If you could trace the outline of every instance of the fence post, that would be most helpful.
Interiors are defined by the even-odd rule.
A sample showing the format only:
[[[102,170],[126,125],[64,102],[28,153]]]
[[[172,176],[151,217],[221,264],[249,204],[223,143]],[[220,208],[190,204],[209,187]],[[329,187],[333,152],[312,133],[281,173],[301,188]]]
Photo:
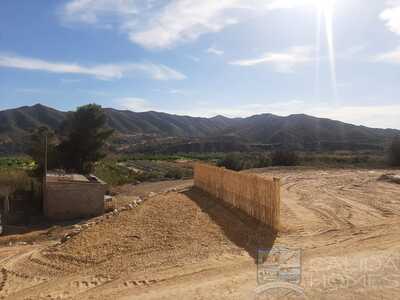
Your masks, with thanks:
[[[273,226],[274,230],[277,231],[279,230],[280,222],[280,198],[281,200],[280,193],[280,178],[274,178],[274,195],[275,201],[272,201],[273,204],[274,202],[274,206],[273,221],[274,219]]]

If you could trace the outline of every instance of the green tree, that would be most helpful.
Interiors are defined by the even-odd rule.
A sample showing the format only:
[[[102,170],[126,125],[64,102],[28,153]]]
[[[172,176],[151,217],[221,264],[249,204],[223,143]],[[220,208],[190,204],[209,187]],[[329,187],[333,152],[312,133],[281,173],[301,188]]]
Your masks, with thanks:
[[[106,116],[101,106],[94,104],[89,104],[78,108],[76,112],[70,114],[65,122],[62,126],[62,131],[64,138],[58,148],[62,166],[67,170],[86,174],[92,171],[94,163],[104,157],[105,155],[102,150],[107,140],[113,132],[113,130],[105,128],[106,122]]]
[[[389,158],[389,162],[392,166],[396,166],[396,167],[400,166],[400,136],[398,136],[394,138],[390,146],[389,147],[388,153]]]
[[[57,165],[57,161],[56,144],[57,140],[54,132],[45,126],[42,126],[35,129],[31,135],[29,144],[28,153],[36,163],[36,167],[33,171],[33,176],[41,178],[44,174],[44,166],[46,147],[47,145],[47,165],[48,169],[54,169]]]

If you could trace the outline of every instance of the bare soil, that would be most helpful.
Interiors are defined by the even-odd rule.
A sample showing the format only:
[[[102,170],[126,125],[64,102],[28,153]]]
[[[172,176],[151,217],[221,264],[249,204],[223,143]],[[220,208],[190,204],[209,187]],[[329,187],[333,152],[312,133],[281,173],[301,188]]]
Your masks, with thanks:
[[[400,184],[379,180],[384,173],[394,173],[383,170],[334,170],[282,169],[252,170],[262,175],[282,177],[282,230],[277,237],[265,227],[236,210],[232,210],[191,187],[191,181],[179,181],[147,184],[139,187],[125,186],[117,190],[117,201],[124,205],[133,197],[141,196],[145,201],[136,208],[111,215],[62,243],[44,239],[45,233],[38,234],[41,238],[35,241],[29,232],[30,244],[21,244],[25,235],[20,235],[17,243],[0,247],[0,297],[10,299],[256,299],[257,276],[256,261],[257,248],[285,247],[302,250],[301,286],[309,299],[397,299],[400,294]],[[279,298],[296,298],[288,292]],[[0,237],[0,243],[5,244],[8,237]]]

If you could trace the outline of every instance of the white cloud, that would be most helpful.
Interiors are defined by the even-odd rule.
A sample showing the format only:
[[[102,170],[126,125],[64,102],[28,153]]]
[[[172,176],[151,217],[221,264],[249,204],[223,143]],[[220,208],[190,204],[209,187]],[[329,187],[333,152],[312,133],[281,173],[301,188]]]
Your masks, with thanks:
[[[206,51],[206,53],[212,54],[220,56],[224,54],[224,51],[216,48],[214,47],[209,47]]]
[[[97,24],[100,20],[98,19],[107,20],[106,22],[112,22],[113,18],[118,18],[121,16],[134,16],[138,14],[139,8],[137,4],[138,0],[74,0],[69,2],[63,7],[62,14],[63,20],[67,22],[78,22],[90,24]]]
[[[384,62],[389,63],[400,64],[400,46],[393,51],[391,51],[379,54],[372,58],[373,61],[378,62]]]
[[[75,63],[51,62],[39,59],[23,57],[14,55],[0,54],[0,67],[14,68],[18,69],[42,71],[53,73],[68,74],[76,74],[92,76],[99,79],[108,80],[118,79],[133,73],[142,73],[155,80],[181,80],[186,78],[185,75],[175,70],[164,65],[149,63],[136,63],[114,64],[105,64],[90,66],[83,66]]]
[[[308,46],[299,46],[295,47],[290,47],[287,51],[283,52],[270,52],[266,53],[260,57],[252,59],[248,59],[233,61],[229,64],[236,65],[245,67],[249,67],[261,64],[269,64],[273,66],[277,72],[284,73],[293,73],[295,67],[303,65],[308,63],[313,60],[312,53],[313,55],[313,48]]]
[[[152,105],[146,100],[142,98],[132,97],[122,97],[124,98],[119,98],[114,100],[113,102],[115,107],[118,109],[131,110],[131,111],[140,112],[146,111],[155,110],[155,107]]]
[[[225,27],[237,23],[237,20],[233,17],[229,17],[223,14],[225,10],[236,7],[237,0],[204,0],[200,1],[184,0],[175,0],[170,3],[160,12],[155,15],[148,25],[137,32],[130,33],[130,40],[147,48],[168,48],[178,43],[197,39],[201,35],[205,33],[221,31]]]
[[[131,41],[149,49],[158,49],[171,48],[180,43],[195,40],[203,34],[221,31],[226,27],[240,22],[247,19],[253,15],[267,12],[272,10],[294,8],[300,6],[314,4],[316,0],[203,0],[171,0],[167,2],[159,0],[70,0],[63,8],[61,12],[62,20],[68,23],[74,23],[78,22],[98,26],[109,27],[115,24],[122,31],[126,33]]]
[[[400,35],[400,2],[398,1],[390,1],[392,2],[388,2],[389,6],[390,7],[386,9],[380,14],[380,18],[386,23],[386,27],[391,31],[395,33]]]

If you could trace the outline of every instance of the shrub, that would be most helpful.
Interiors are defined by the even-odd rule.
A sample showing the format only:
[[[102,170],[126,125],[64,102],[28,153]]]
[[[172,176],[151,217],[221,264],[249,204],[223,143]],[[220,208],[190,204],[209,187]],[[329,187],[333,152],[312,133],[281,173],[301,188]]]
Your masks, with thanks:
[[[231,153],[227,155],[222,159],[218,162],[218,166],[224,167],[231,170],[239,171],[243,169],[243,163],[241,155],[238,153]]]
[[[271,156],[272,164],[272,165],[277,166],[293,166],[298,164],[299,162],[299,158],[296,152],[295,151],[287,150],[278,150],[273,152]]]
[[[179,168],[172,168],[168,170],[167,171],[165,175],[166,178],[177,179],[182,179],[184,176],[183,171]]]
[[[238,171],[246,169],[257,168],[267,167],[271,165],[271,159],[264,153],[230,153],[223,158],[218,161],[217,165],[229,169],[233,170]]]

